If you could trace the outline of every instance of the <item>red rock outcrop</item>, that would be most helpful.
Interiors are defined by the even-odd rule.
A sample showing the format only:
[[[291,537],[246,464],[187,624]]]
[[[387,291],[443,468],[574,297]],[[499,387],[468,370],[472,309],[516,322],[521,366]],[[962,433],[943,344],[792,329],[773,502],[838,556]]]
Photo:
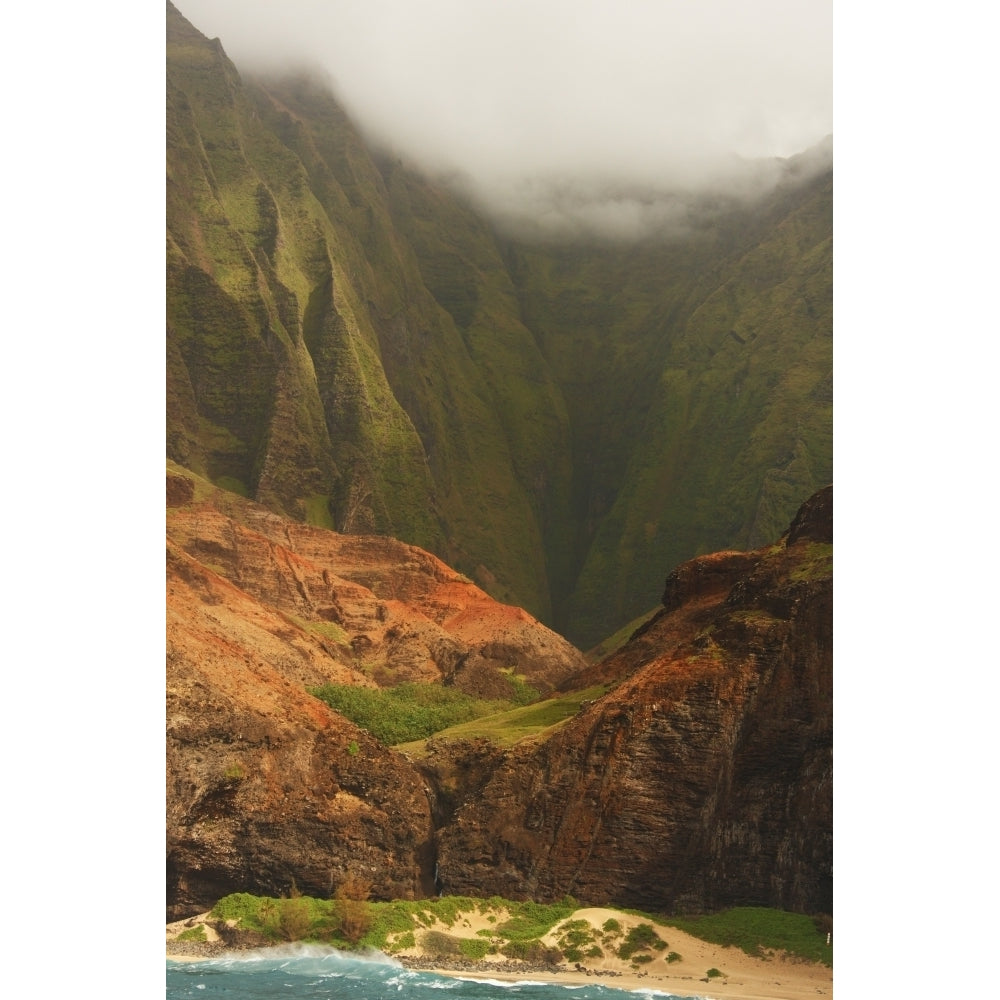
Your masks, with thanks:
[[[522,746],[511,750],[480,789],[457,807],[452,820],[437,833],[440,886],[443,892],[552,900],[568,893],[591,903],[611,903],[661,911],[707,911],[730,905],[764,905],[808,912],[832,912],[832,486],[804,504],[787,535],[776,545],[753,553],[720,553],[683,563],[667,580],[663,609],[617,653],[574,679],[573,686],[600,681],[616,685],[541,746]]]
[[[350,537],[289,522],[231,494],[211,489],[180,472],[167,472],[167,916],[174,920],[206,908],[232,891],[330,893],[350,873],[370,880],[377,898],[411,898],[433,892],[433,827],[426,783],[410,763],[307,694],[306,687],[331,682],[370,685],[408,680],[451,681],[473,687],[493,682],[511,667],[539,689],[549,690],[583,665],[582,654],[519,609],[501,606],[428,553],[390,539]]]

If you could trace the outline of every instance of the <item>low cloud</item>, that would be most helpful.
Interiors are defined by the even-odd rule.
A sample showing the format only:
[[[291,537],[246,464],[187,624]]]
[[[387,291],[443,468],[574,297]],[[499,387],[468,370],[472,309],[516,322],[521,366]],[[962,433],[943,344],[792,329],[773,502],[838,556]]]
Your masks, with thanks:
[[[371,140],[425,171],[462,176],[467,187],[497,211],[530,216],[544,188],[546,212],[623,231],[643,229],[651,219],[678,215],[678,198],[621,193],[570,207],[567,198],[552,200],[553,187],[569,185],[576,199],[611,183],[673,193],[760,182],[760,168],[744,169],[748,161],[791,157],[832,133],[832,0],[502,0],[286,0],[280,5],[257,0],[179,0],[180,12],[209,37],[217,36],[241,71],[271,73],[304,68],[326,73],[338,98]]]

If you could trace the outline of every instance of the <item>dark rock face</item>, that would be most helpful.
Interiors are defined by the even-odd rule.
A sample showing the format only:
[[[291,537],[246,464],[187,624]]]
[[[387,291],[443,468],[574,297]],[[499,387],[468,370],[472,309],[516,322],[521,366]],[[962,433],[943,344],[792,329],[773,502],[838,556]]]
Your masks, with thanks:
[[[441,891],[551,900],[569,893],[583,900],[667,911],[707,911],[730,905],[766,905],[807,912],[832,911],[832,545],[832,488],[817,493],[800,511],[789,534],[776,546],[750,554],[725,553],[689,561],[672,574],[666,586],[667,607],[642,633],[600,667],[605,679],[619,678],[618,686],[588,707],[542,747],[516,749],[438,835]]]
[[[416,898],[430,892],[430,817],[423,781],[403,759],[382,747],[331,712],[325,728],[309,726],[288,705],[288,721],[280,721],[213,700],[201,705],[217,721],[218,731],[212,734],[201,715],[186,726],[173,725],[168,747],[167,920],[173,920],[209,909],[220,897],[235,891],[249,891],[278,897],[294,890],[326,899],[351,874],[371,881],[376,898]]]

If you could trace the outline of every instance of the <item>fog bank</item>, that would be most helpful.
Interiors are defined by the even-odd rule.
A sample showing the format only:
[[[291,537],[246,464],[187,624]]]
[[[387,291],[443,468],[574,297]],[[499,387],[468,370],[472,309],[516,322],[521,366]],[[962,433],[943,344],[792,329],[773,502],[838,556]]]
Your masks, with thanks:
[[[180,0],[178,8],[203,34],[218,38],[241,71],[272,73],[306,68],[328,76],[335,94],[370,139],[419,169],[462,177],[464,186],[501,213],[536,216],[540,190],[577,178],[577,194],[613,183],[677,192],[760,183],[760,168],[746,181],[745,161],[791,157],[832,133],[832,3],[828,0],[494,0],[286,0],[280,5],[258,0]],[[628,230],[627,215],[648,215],[642,199],[601,198],[589,210],[594,219],[609,213]],[[660,198],[653,215],[670,216],[677,208]]]

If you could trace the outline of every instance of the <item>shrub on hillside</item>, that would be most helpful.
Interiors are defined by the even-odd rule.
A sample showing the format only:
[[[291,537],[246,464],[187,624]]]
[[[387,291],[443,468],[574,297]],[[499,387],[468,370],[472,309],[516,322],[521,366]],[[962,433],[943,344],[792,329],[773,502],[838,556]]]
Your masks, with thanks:
[[[287,900],[283,900],[280,911],[279,924],[283,936],[289,941],[297,941],[307,937],[312,920],[311,909],[308,901],[302,897],[296,897]]]
[[[658,935],[650,924],[638,924],[629,931],[625,939],[618,949],[618,954],[621,959],[629,959],[638,951],[651,949],[662,950],[668,946]]]
[[[458,937],[434,930],[423,932],[422,939],[422,946],[428,954],[438,957],[455,957],[462,954],[461,941]]]
[[[505,956],[538,965],[558,965],[564,958],[563,953],[557,948],[545,945],[538,939],[527,941],[510,941],[499,950]]]

